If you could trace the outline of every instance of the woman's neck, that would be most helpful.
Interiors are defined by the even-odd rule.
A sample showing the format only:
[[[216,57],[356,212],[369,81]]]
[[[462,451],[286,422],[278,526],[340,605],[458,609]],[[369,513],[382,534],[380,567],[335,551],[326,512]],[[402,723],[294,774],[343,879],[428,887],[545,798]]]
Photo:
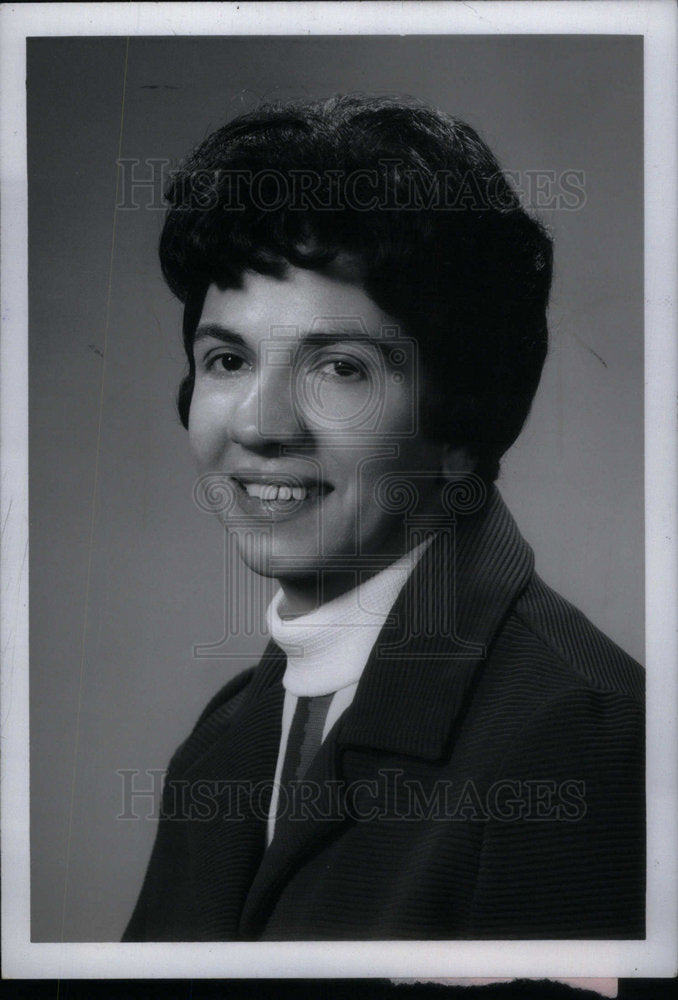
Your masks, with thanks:
[[[310,577],[279,579],[284,596],[279,608],[281,618],[291,618],[303,615],[355,588],[359,581],[354,571],[335,572],[321,571]],[[371,574],[361,574],[360,582],[364,582]]]

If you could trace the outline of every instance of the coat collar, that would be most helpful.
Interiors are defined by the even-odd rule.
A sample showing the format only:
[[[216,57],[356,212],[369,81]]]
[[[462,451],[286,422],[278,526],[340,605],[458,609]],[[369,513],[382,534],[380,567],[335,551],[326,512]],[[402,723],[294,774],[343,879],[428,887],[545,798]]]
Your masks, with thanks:
[[[407,581],[365,667],[354,701],[337,725],[337,741],[340,746],[360,746],[436,760],[444,753],[453,726],[462,709],[473,680],[504,617],[533,574],[534,557],[495,487],[480,512],[458,516],[439,532]]]
[[[352,704],[339,721],[334,732],[339,751],[345,747],[365,747],[437,761],[444,754],[451,730],[463,707],[473,681],[484,662],[499,626],[534,574],[534,556],[496,488],[492,487],[482,509],[470,514],[458,514],[439,530],[403,587],[369,657]],[[279,685],[284,671],[284,654],[270,641],[260,669],[256,697],[271,684]]]

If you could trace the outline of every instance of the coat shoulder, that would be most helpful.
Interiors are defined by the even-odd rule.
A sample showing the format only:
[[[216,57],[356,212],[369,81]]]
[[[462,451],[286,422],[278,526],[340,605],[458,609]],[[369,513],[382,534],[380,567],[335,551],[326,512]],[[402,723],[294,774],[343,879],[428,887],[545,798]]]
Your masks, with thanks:
[[[218,714],[221,721],[227,721],[235,712],[243,700],[257,666],[253,665],[239,673],[222,687],[210,700],[200,715],[195,728],[208,724],[214,715]]]
[[[573,682],[601,692],[627,696],[641,705],[644,701],[645,672],[642,666],[608,637],[579,610],[549,587],[536,574],[516,603],[514,610],[515,618],[539,640],[545,652],[569,671]]]
[[[221,736],[231,720],[246,699],[257,667],[252,666],[242,671],[219,690],[210,700],[200,716],[189,736],[176,750],[170,763],[169,771],[175,773],[185,770],[199,757]]]
[[[240,672],[214,695],[200,715],[191,733],[174,754],[170,763],[170,771],[175,775],[189,767],[208,750],[215,742],[221,738],[242,707],[262,691],[279,681],[285,666],[285,656],[274,643],[269,642],[259,662]]]

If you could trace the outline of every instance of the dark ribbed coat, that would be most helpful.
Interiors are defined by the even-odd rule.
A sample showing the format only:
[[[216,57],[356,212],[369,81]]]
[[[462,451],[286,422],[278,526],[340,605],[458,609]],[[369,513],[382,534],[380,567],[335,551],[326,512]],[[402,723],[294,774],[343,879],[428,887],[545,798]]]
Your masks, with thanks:
[[[239,675],[215,697],[170,763],[156,843],[141,894],[124,939],[132,941],[359,939],[636,938],[644,937],[645,870],[643,670],[574,608],[543,584],[534,573],[532,553],[495,491],[481,513],[459,519],[454,532],[442,532],[417,564],[372,652],[353,701],[324,742],[289,809],[279,818],[273,843],[266,849],[266,820],[281,731],[285,655],[271,642],[259,665]]]

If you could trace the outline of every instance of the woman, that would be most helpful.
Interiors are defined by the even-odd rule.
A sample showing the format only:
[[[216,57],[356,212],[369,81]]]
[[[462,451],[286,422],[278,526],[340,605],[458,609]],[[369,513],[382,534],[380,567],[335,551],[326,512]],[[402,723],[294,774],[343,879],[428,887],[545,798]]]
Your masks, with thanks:
[[[524,211],[490,151],[469,126],[414,102],[348,96],[314,104],[265,107],[220,128],[191,155],[172,182],[160,253],[165,278],[184,304],[184,339],[189,367],[178,405],[205,488],[246,565],[281,584],[267,614],[272,639],[259,665],[239,675],[214,698],[170,765],[157,841],[126,940],[642,937],[644,933],[643,670],[534,575],[533,557],[494,486],[501,457],[520,432],[538,384],[547,346],[546,310],[551,277],[551,243],[543,228]]]

